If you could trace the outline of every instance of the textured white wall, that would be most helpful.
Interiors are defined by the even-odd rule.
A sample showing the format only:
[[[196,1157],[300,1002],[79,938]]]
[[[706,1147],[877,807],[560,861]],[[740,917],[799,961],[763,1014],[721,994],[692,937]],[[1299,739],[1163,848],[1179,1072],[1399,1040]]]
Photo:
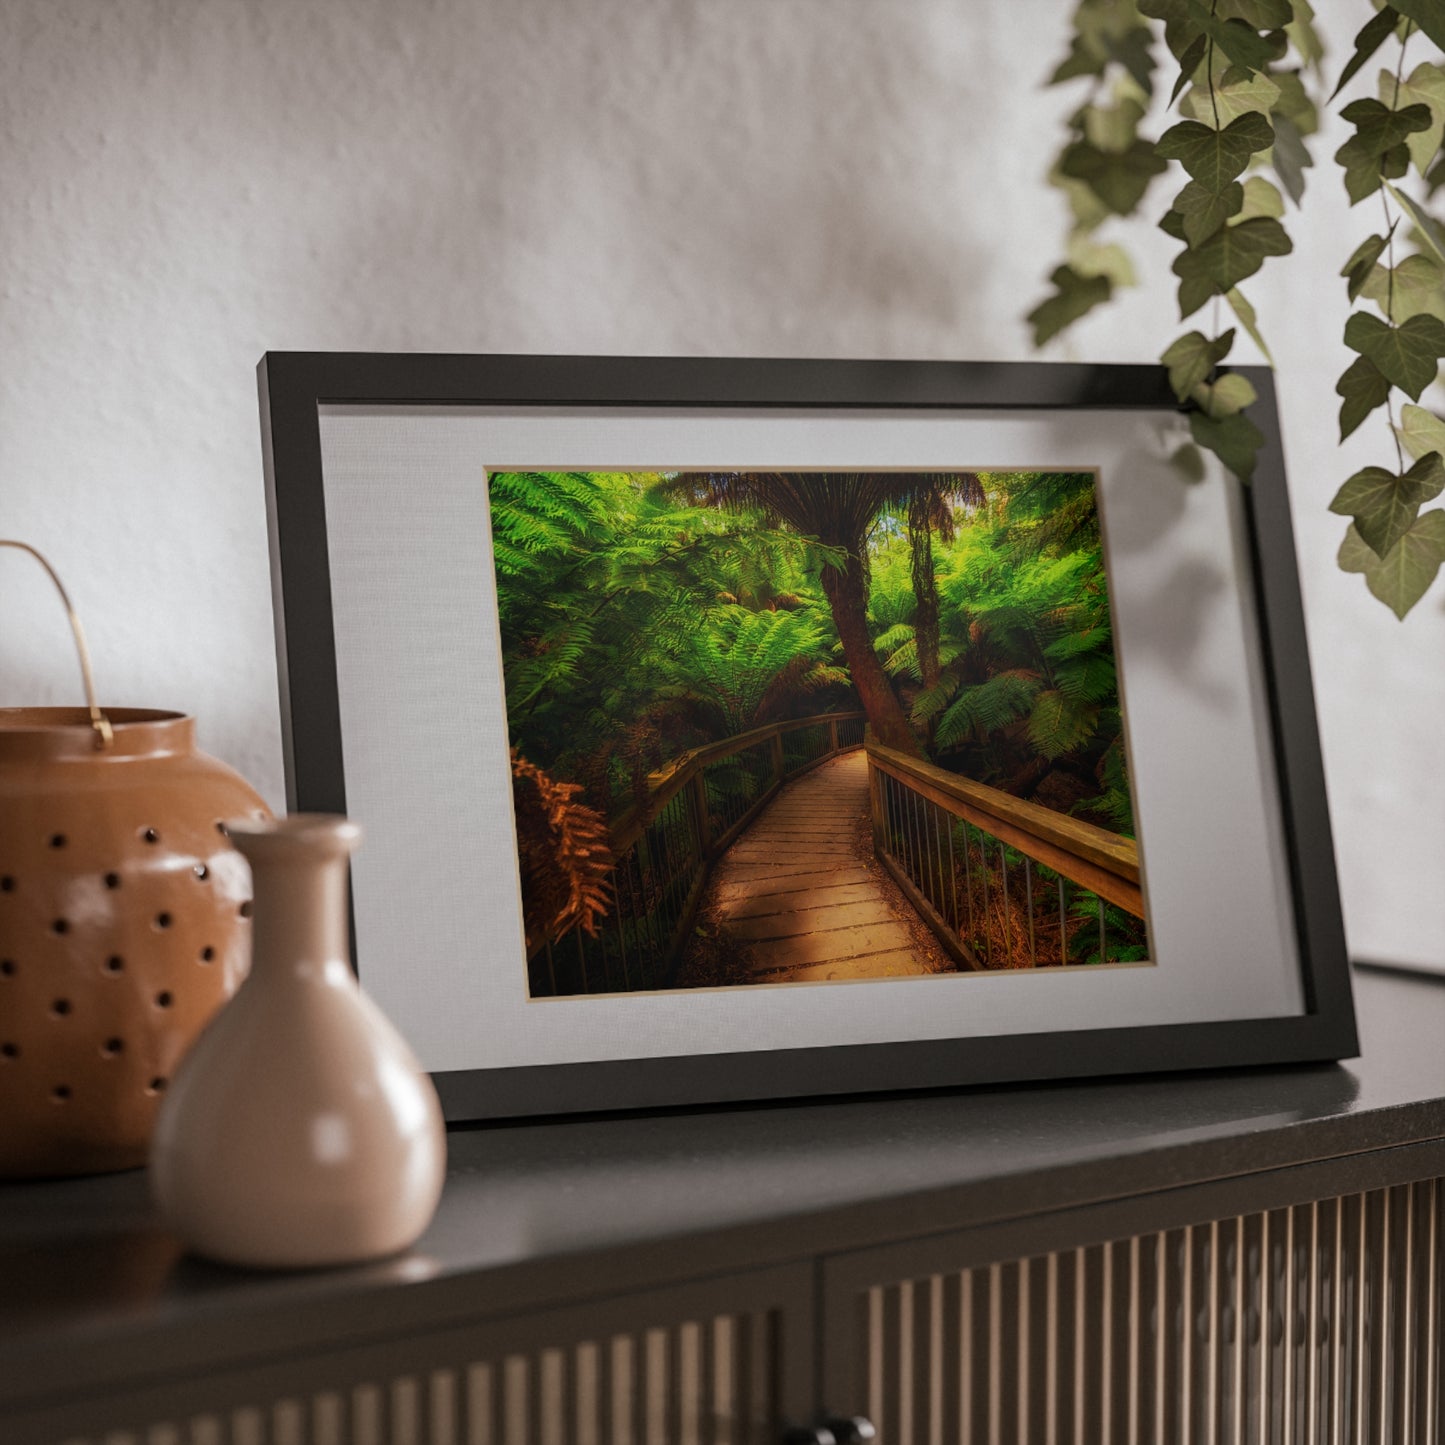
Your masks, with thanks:
[[[298,5],[282,0],[5,0],[0,23],[0,526],[49,552],[85,616],[106,700],[196,711],[204,745],[248,774],[275,803],[282,795],[254,365],[265,349],[492,350],[1019,359],[1031,354],[1023,322],[1061,243],[1062,204],[1041,182],[1073,95],[1039,89],[1060,50],[1067,6],[1036,0],[408,0]],[[1348,212],[1336,177],[1316,178],[1295,253],[1251,288],[1275,351],[1351,943],[1357,953],[1445,964],[1445,794],[1435,736],[1445,709],[1445,615],[1437,593],[1403,627],[1332,566],[1339,524],[1323,510],[1340,477],[1388,452],[1382,425],[1337,451],[1331,381],[1346,362],[1339,263],[1376,218]],[[72,701],[79,690],[62,620],[37,573],[0,556],[0,703]],[[1148,286],[1082,326],[1058,354],[1097,360],[1152,360],[1168,333],[1168,240],[1144,236]],[[1340,50],[1361,4],[1336,0],[1320,8]]]

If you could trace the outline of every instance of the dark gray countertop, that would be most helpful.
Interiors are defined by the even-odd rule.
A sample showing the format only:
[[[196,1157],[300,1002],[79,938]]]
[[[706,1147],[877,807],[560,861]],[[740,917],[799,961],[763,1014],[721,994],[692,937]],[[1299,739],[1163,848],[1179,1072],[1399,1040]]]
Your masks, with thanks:
[[[1361,970],[1355,979],[1363,1057],[1345,1064],[990,1089],[453,1130],[448,1186],[433,1226],[409,1255],[373,1266],[286,1275],[250,1274],[188,1259],[154,1219],[141,1172],[85,1180],[0,1185],[0,1410],[59,1391],[134,1381],[163,1357],[170,1369],[383,1336],[388,1332],[775,1263],[1445,1137],[1445,979]]]

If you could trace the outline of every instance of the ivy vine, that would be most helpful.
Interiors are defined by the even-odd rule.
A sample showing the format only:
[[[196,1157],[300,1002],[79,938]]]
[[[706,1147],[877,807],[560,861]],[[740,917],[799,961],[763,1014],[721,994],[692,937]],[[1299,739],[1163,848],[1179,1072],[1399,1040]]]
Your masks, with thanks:
[[[1137,284],[1133,262],[1121,245],[1097,235],[1110,218],[1137,216],[1158,177],[1177,166],[1185,181],[1157,224],[1181,246],[1173,264],[1181,323],[1208,309],[1208,329],[1192,328],[1173,340],[1160,356],[1196,441],[1249,483],[1263,437],[1247,412],[1257,397],[1246,377],[1223,368],[1241,326],[1270,359],[1253,307],[1240,288],[1272,259],[1290,253],[1285,200],[1301,206],[1312,161],[1306,142],[1318,129],[1318,108],[1309,91],[1319,76],[1323,50],[1308,0],[1079,0],[1067,55],[1050,78],[1051,85],[1089,78],[1090,94],[1069,120],[1069,137],[1049,178],[1068,198],[1072,218],[1066,261],[1052,273],[1053,292],[1030,313],[1036,347],[1044,345],[1127,285]],[[1382,406],[1392,431],[1394,466],[1367,466],[1339,487],[1330,509],[1351,519],[1337,560],[1402,618],[1428,590],[1445,560],[1445,508],[1425,508],[1445,491],[1445,421],[1418,404],[1445,357],[1445,232],[1426,209],[1445,179],[1445,68],[1445,0],[1401,0],[1382,5],[1360,3],[1370,10],[1330,98],[1331,104],[1391,39],[1400,47],[1379,77],[1377,96],[1348,100],[1339,113],[1354,131],[1335,156],[1352,206],[1379,195],[1383,228],[1360,243],[1341,267],[1350,300],[1373,304],[1350,315],[1343,340],[1354,356],[1337,385],[1341,441]],[[1152,142],[1141,131],[1154,90],[1160,33],[1176,73],[1168,103],[1181,117]],[[1406,53],[1415,35],[1438,52],[1406,73]],[[1220,329],[1225,305],[1234,324]],[[1410,399],[1396,410],[1395,391]],[[1405,187],[1412,172],[1419,195]]]

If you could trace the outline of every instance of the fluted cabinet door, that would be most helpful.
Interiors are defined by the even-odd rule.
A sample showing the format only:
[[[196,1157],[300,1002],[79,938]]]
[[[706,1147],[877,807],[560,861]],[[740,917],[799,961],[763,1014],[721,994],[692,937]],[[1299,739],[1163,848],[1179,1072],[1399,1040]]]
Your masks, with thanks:
[[[475,1320],[443,1331],[379,1340],[196,1378],[164,1380],[164,1361],[157,1361],[157,1380],[146,1388],[56,1406],[4,1426],[4,1445],[775,1445],[787,1424],[811,1417],[814,1385],[813,1270],[807,1265],[752,1272],[562,1308]]]
[[[1153,1445],[1317,1445],[1440,1445],[1442,1438],[1442,1265],[1445,1261],[1445,1180],[1431,1179],[1280,1207],[1072,1244],[1058,1243],[1015,1258],[989,1259],[987,1232],[834,1259],[825,1271],[825,1390],[829,1410],[870,1417],[880,1445]]]

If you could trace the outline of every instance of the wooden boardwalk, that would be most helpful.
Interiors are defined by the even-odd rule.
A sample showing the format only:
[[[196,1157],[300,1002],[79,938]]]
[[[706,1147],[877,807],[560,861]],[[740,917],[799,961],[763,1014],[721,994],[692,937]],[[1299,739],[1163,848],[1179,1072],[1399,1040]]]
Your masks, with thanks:
[[[747,946],[753,982],[772,983],[891,977],[929,973],[942,966],[942,954],[919,948],[905,918],[906,905],[877,870],[859,859],[856,842],[859,823],[869,815],[867,759],[861,749],[830,759],[783,789],[718,862],[704,901],[704,912],[721,931]]]

